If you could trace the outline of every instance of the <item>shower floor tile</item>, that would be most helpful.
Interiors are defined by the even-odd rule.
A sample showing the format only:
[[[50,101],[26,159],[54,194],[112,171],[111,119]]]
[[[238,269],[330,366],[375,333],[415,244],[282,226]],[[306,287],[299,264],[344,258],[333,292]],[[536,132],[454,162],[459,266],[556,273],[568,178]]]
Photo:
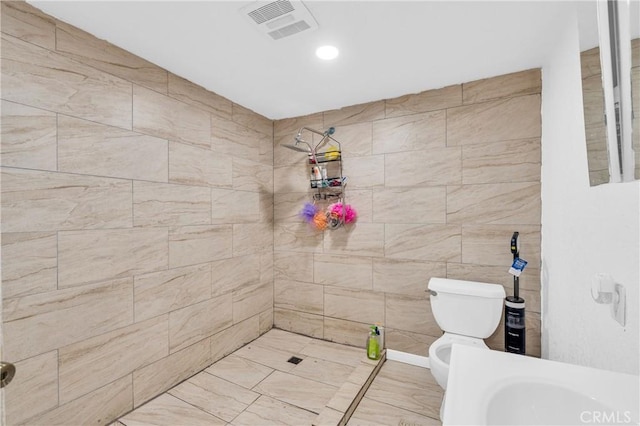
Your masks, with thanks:
[[[377,362],[366,359],[365,348],[357,348],[315,339],[276,329],[272,329],[257,339],[118,420],[123,426],[225,424],[233,426],[270,425],[337,425],[358,390],[370,375]],[[438,417],[442,392],[431,376],[429,370],[387,360],[347,424],[352,425],[397,425],[401,424],[426,425],[440,424]],[[298,365],[286,361],[293,356],[303,359]]]

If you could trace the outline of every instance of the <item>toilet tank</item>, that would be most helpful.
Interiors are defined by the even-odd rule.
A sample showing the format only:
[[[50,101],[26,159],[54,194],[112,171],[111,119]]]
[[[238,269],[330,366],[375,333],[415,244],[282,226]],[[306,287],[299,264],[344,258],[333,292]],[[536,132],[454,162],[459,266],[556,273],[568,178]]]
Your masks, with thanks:
[[[431,278],[428,285],[432,313],[439,326],[443,331],[456,334],[484,339],[490,336],[496,329],[502,316],[505,293],[503,285],[441,278]]]

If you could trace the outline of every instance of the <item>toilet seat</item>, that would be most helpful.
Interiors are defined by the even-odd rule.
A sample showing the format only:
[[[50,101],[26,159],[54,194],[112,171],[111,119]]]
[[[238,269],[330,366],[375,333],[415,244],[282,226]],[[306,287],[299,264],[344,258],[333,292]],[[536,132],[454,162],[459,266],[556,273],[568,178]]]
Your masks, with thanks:
[[[485,342],[480,338],[459,335],[445,332],[442,336],[433,343],[429,348],[429,360],[431,372],[439,385],[446,391],[452,343],[461,344],[480,348],[489,349]]]

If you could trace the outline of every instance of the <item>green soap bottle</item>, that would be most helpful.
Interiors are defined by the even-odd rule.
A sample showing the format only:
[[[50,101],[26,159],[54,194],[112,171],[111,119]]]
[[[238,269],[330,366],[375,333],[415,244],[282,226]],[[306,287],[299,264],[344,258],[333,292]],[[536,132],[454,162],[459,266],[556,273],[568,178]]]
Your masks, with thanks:
[[[380,357],[380,337],[379,332],[376,326],[372,324],[367,342],[367,358],[374,360],[378,360]]]

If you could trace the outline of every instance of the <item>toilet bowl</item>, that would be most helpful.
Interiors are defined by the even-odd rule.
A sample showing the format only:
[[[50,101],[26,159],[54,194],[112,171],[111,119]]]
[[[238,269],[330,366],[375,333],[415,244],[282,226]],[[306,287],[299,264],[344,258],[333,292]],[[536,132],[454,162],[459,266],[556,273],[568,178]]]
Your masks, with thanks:
[[[497,329],[502,313],[505,294],[503,285],[439,278],[431,278],[428,286],[432,313],[439,327],[443,330],[444,334],[429,347],[429,360],[431,373],[439,385],[446,390],[452,344],[456,343],[488,349],[483,339],[487,338]]]

